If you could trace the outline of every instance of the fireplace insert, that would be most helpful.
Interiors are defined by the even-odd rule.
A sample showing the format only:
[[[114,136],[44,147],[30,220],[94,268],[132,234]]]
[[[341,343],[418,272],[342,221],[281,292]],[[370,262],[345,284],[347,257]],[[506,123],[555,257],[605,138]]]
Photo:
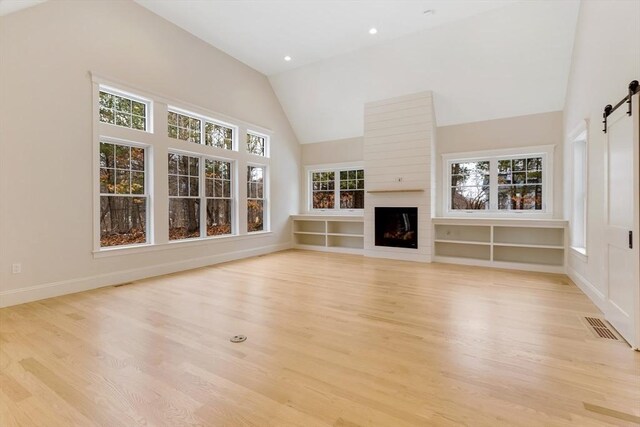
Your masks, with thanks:
[[[375,245],[380,246],[397,247],[418,249],[417,207],[376,207],[374,220],[375,226]]]

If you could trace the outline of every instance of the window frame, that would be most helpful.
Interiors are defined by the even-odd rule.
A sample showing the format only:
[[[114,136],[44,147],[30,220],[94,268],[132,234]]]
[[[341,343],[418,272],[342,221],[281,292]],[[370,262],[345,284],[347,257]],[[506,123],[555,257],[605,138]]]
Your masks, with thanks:
[[[154,113],[153,108],[154,104],[152,100],[143,96],[135,94],[129,91],[119,89],[107,84],[98,83],[98,95],[97,102],[98,100],[97,111],[98,111],[97,122],[104,125],[111,126],[121,129],[127,129],[131,131],[141,132],[150,134],[154,134],[153,123],[153,115]],[[101,122],[99,113],[100,109],[99,103],[100,101],[100,92],[105,92],[117,96],[126,98],[146,105],[145,130],[136,129],[132,127],[127,127],[102,121]]]
[[[169,154],[175,154],[198,158],[199,160],[199,185],[197,197],[187,196],[170,196],[170,192],[167,190],[167,200],[174,198],[197,198],[200,204],[199,221],[199,229],[200,235],[196,237],[180,239],[168,240],[169,244],[206,240],[226,238],[234,236],[239,236],[238,217],[238,195],[237,191],[238,187],[237,183],[238,175],[237,166],[238,162],[234,159],[211,155],[169,147],[167,153],[167,162]],[[217,236],[207,236],[206,213],[206,203],[208,199],[215,199],[206,196],[206,186],[205,164],[206,160],[219,161],[227,162],[231,164],[231,208],[232,212],[231,217],[232,222],[231,227],[231,233]],[[169,176],[169,172],[167,168],[167,189],[169,190],[168,182]],[[169,218],[169,204],[167,204],[167,221]],[[167,222],[167,233],[169,233],[168,220]]]
[[[246,143],[246,137],[245,140],[245,148],[244,150],[246,154],[250,156],[254,156],[258,158],[270,158],[270,136],[266,134],[247,128],[245,133],[245,137],[251,135],[262,138],[264,138],[264,142],[263,153],[262,155],[250,152]]]
[[[305,167],[307,202],[306,204],[308,212],[316,213],[342,215],[348,214],[355,215],[364,215],[364,208],[352,208],[344,209],[340,208],[340,171],[363,170],[365,186],[362,190],[366,198],[366,172],[363,162],[351,162],[349,163],[317,165],[309,165]],[[313,208],[313,173],[322,173],[325,172],[334,172],[334,208]]]
[[[247,162],[245,173],[248,173],[248,168],[251,167],[263,168],[263,195],[262,199],[249,197],[248,188],[250,182],[247,178],[247,192],[245,195],[245,201],[247,205],[245,223],[247,227],[247,234],[252,235],[259,233],[271,232],[270,223],[270,206],[269,171],[270,169],[268,164],[256,162]],[[249,231],[248,228],[248,200],[263,200],[263,230]]]
[[[489,217],[506,218],[533,218],[544,219],[553,217],[553,177],[554,173],[553,164],[553,157],[555,145],[543,145],[539,146],[457,153],[448,153],[442,154],[442,183],[441,187],[442,195],[443,212],[445,217],[480,217],[485,218]],[[532,156],[542,157],[542,191],[543,197],[541,210],[498,210],[498,160],[505,160]],[[489,200],[490,208],[485,210],[467,210],[451,209],[451,164],[465,162],[476,162],[478,161],[490,161],[490,167],[490,196]]]
[[[239,151],[238,147],[239,145],[238,141],[240,128],[239,126],[218,119],[214,119],[209,116],[179,107],[172,103],[167,104],[167,127],[165,136],[170,140],[191,144],[195,144],[215,150],[220,150],[228,152]],[[200,142],[198,143],[169,136],[168,127],[168,117],[169,113],[174,113],[194,118],[199,120],[200,124],[199,128],[200,132]],[[231,149],[206,144],[206,137],[205,128],[207,122],[210,123],[232,129],[232,145]]]
[[[97,192],[94,219],[97,229],[95,232],[97,239],[94,246],[96,246],[98,251],[110,251],[122,249],[135,248],[150,246],[154,245],[153,208],[153,182],[150,178],[153,173],[152,161],[153,157],[152,153],[153,149],[152,145],[110,136],[99,136],[97,144],[97,151],[95,155],[97,167],[97,176],[95,181],[97,186]],[[145,232],[146,236],[146,242],[124,245],[102,246],[101,241],[101,228],[100,224],[101,200],[102,196],[117,196],[146,198],[145,221],[146,228]],[[99,166],[100,146],[103,143],[126,146],[144,149],[144,160],[145,164],[144,173],[145,177],[144,194],[135,194],[102,193],[100,186],[100,164]]]
[[[588,201],[589,179],[589,124],[588,120],[582,120],[569,135],[571,155],[571,204],[570,235],[569,246],[573,253],[585,261],[587,260],[588,254],[588,220],[589,216]],[[574,239],[576,213],[576,176],[577,154],[576,152],[578,144],[583,144],[582,151],[583,149],[582,181],[583,185],[582,198],[582,245],[578,245]]]

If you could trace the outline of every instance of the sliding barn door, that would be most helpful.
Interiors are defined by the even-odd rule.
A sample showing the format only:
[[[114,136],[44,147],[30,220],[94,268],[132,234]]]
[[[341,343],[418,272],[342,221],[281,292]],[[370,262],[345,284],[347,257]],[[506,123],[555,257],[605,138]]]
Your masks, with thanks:
[[[638,169],[639,165],[639,115],[638,103],[639,95],[634,95],[633,100],[633,114],[628,116],[626,105],[619,108],[609,116],[606,137],[606,158],[605,171],[606,187],[605,272],[605,278],[607,282],[607,301],[605,315],[607,319],[636,350],[640,345],[640,279],[639,275],[640,253],[638,249],[638,213],[640,209],[640,189]]]

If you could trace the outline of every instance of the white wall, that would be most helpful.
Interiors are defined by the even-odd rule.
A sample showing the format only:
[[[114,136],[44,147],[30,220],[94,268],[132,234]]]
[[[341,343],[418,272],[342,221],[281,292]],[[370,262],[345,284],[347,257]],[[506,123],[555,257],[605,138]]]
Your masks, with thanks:
[[[130,1],[53,1],[0,18],[0,304],[9,304],[208,264],[288,247],[290,243],[289,214],[296,213],[299,203],[300,150],[298,143],[266,77]],[[174,248],[124,256],[94,258],[92,204],[94,193],[92,177],[92,85],[89,71],[159,94],[269,129],[273,132],[271,154],[271,234],[180,245]],[[11,274],[11,263],[22,263],[22,274]],[[158,210],[166,209],[167,200],[157,199],[156,204]]]
[[[553,218],[563,218],[563,184],[562,111],[553,112],[513,117],[501,119],[439,127],[437,129],[436,162],[436,179],[438,183],[436,190],[436,216],[443,216],[442,187],[442,154],[467,152],[547,145],[555,145],[554,158],[553,185],[554,189]]]
[[[567,95],[564,111],[565,159],[565,195],[571,195],[571,144],[568,140],[570,133],[585,119],[589,121],[588,148],[589,167],[588,176],[588,211],[587,244],[588,256],[586,260],[574,254],[569,256],[568,271],[570,276],[592,299],[595,303],[601,305],[604,288],[604,211],[604,153],[605,137],[602,131],[602,113],[605,105],[617,103],[625,94],[630,81],[640,79],[640,1],[628,1],[588,0],[582,2],[579,15]],[[571,197],[565,197],[564,212],[565,218],[572,218]]]

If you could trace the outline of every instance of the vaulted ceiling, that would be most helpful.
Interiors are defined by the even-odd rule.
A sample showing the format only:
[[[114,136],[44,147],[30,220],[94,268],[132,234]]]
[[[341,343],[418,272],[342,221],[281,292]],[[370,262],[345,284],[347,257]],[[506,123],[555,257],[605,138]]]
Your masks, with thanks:
[[[134,0],[139,4],[268,76],[300,142],[307,143],[362,136],[363,132],[363,106],[365,102],[428,90],[433,91],[438,126],[559,110],[563,108],[579,6],[579,0],[307,0]],[[37,3],[43,0],[0,0],[0,15]],[[368,34],[371,28],[377,28],[377,35]]]
[[[363,106],[365,102],[427,90],[433,90],[438,126],[559,110],[563,108],[579,4],[577,0],[531,1],[507,0],[370,0],[354,1],[298,0],[210,1],[185,0],[179,1],[135,0],[140,4],[267,75],[301,143],[306,143],[361,136],[363,132]],[[369,34],[369,28],[377,28],[377,35]],[[291,62],[284,61],[284,56],[292,56]]]

